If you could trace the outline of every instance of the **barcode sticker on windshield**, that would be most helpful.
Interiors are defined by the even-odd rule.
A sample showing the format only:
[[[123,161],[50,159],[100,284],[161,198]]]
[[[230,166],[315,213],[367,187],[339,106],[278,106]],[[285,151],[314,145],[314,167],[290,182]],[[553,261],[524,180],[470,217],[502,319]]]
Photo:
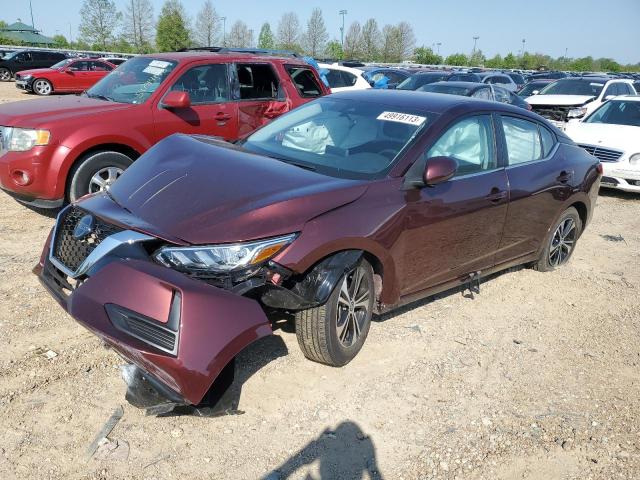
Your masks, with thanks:
[[[170,62],[158,60],[154,60],[149,63],[149,66],[164,69],[170,65]]]
[[[385,111],[378,116],[377,119],[380,120],[397,122],[416,126],[420,126],[426,121],[426,117],[397,112],[387,112]]]

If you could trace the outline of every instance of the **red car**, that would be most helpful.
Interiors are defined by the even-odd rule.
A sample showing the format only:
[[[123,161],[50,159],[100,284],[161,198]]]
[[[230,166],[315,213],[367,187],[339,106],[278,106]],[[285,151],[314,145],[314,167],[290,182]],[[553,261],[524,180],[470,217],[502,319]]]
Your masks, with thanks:
[[[16,88],[35,93],[42,96],[46,96],[55,93],[79,93],[91,87],[117,67],[106,61],[87,58],[78,58],[76,59],[65,59],[48,68],[35,69],[22,71],[15,74],[15,82]]]
[[[211,398],[212,386],[241,349],[272,331],[265,310],[277,309],[293,313],[299,346],[310,360],[341,367],[355,357],[368,336],[372,315],[447,289],[475,282],[500,270],[525,263],[547,272],[568,262],[593,213],[603,168],[599,162],[540,116],[506,104],[446,95],[372,89],[335,94],[304,105],[235,144],[200,136],[173,135],[157,145],[136,162],[109,191],[87,197],[61,211],[36,270],[46,288],[70,314],[133,364],[125,377],[139,400],[155,389],[157,398],[137,405],[199,405]]]
[[[0,106],[0,187],[21,202],[42,208],[56,207],[107,187],[143,153],[161,139],[173,133],[203,134],[234,140],[246,135],[278,116],[312,99],[329,93],[312,66],[296,57],[232,52],[218,53],[195,51],[135,57],[122,64],[81,96],[65,96],[4,104]]]

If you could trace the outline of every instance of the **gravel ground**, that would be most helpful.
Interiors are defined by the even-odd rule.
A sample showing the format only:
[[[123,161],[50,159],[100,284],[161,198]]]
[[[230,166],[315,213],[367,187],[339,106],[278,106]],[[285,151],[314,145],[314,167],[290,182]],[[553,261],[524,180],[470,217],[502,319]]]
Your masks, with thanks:
[[[340,370],[305,361],[289,324],[283,322],[276,334],[249,347],[238,359],[239,415],[209,418],[191,416],[151,417],[127,404],[119,371],[120,359],[62,311],[30,274],[54,219],[23,207],[2,193],[0,198],[0,479],[73,478],[316,479],[576,479],[631,479],[640,478],[640,384],[640,196],[605,192],[569,266],[548,274],[517,268],[483,282],[481,293],[470,299],[455,291],[382,317],[374,324],[363,350],[353,362]],[[122,405],[125,414],[91,458],[86,451],[107,419]],[[0,101],[35,97],[16,91],[13,84],[0,84]]]

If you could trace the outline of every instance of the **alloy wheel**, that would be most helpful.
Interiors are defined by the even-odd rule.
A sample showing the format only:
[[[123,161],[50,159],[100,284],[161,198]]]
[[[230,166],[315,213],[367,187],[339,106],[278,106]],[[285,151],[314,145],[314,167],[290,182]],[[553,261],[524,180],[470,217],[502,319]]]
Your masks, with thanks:
[[[371,286],[365,270],[361,265],[344,277],[340,290],[336,312],[336,332],[340,343],[345,347],[349,347],[353,346],[361,335],[364,328],[369,317]]]
[[[36,80],[34,83],[33,88],[37,94],[42,95],[48,95],[52,92],[51,84],[45,80]]]
[[[89,193],[94,193],[108,189],[120,176],[124,170],[118,167],[111,166],[101,169],[92,176],[89,182]]]
[[[552,237],[549,252],[549,264],[554,267],[560,266],[566,262],[570,256],[575,244],[577,235],[577,229],[576,224],[573,218],[570,217],[563,220],[558,226]]]
[[[2,69],[0,69],[0,81],[9,81],[11,78],[11,74],[9,70],[4,68]]]

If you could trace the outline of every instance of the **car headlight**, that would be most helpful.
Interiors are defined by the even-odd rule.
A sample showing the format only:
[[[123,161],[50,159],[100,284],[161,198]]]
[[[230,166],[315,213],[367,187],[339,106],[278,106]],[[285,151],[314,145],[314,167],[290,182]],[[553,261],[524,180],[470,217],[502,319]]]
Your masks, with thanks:
[[[570,109],[567,115],[568,118],[581,118],[585,116],[587,112],[587,108],[585,107],[576,107],[578,108],[574,108]]]
[[[26,80],[30,80],[29,79],[33,78],[33,75],[29,75],[31,74],[22,76],[21,75],[22,79]]]
[[[194,273],[221,273],[230,272],[256,266],[272,258],[296,238],[296,233],[283,236],[255,241],[231,244],[191,247],[164,247],[154,254],[156,261],[168,267],[183,271]]]
[[[1,128],[2,138],[2,149],[10,151],[27,151],[36,146],[40,146],[47,145],[50,140],[50,132],[46,130],[27,129],[14,127],[6,127]]]
[[[632,165],[640,165],[640,153],[635,153],[637,154],[634,154],[630,157],[629,162]]]

